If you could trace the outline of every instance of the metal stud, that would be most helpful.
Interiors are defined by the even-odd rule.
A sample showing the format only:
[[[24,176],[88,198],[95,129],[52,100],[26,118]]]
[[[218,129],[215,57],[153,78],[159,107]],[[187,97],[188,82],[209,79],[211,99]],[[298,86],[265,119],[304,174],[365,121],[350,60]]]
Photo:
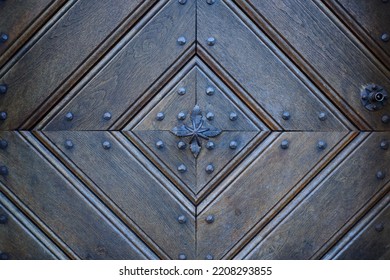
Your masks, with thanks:
[[[185,142],[181,141],[180,140],[177,144],[178,149],[183,150],[185,150],[187,145]]]
[[[4,176],[8,175],[9,171],[8,173],[8,168],[5,166],[0,166],[0,175]]]
[[[238,117],[237,113],[233,112],[231,112],[229,116],[229,118],[231,121],[235,121],[239,118]]]
[[[206,115],[207,120],[211,121],[212,120],[213,120],[215,116],[214,113],[210,112],[209,111]]]
[[[186,117],[186,113],[184,112],[180,112],[177,116],[178,120],[184,120]]]
[[[318,115],[319,120],[321,121],[325,121],[327,118],[327,117],[326,113],[322,112]]]
[[[214,259],[213,255],[209,254],[207,255],[206,255],[205,259],[208,260],[213,260]]]
[[[213,223],[215,220],[214,216],[212,215],[208,215],[205,219],[205,221],[209,224]]]
[[[112,114],[109,112],[105,112],[103,115],[103,119],[107,121],[111,119],[112,118]]]
[[[8,142],[6,140],[2,139],[0,141],[0,149],[5,150],[8,146]]]
[[[381,121],[385,124],[386,124],[390,123],[390,116],[388,115],[383,115],[381,119]]]
[[[378,171],[376,174],[377,179],[381,180],[385,178],[385,173],[381,171]]]
[[[384,229],[384,224],[382,223],[377,224],[375,226],[375,230],[378,232],[382,232]]]
[[[74,146],[73,142],[70,140],[66,140],[65,143],[65,148],[68,149],[72,149]]]
[[[178,166],[177,169],[180,173],[185,173],[187,170],[186,166],[183,164],[182,164]]]
[[[7,112],[3,111],[1,111],[0,114],[0,120],[4,120],[3,121],[7,119]]]
[[[1,214],[0,217],[0,224],[6,224],[8,220],[8,218],[7,214]]]
[[[177,221],[181,224],[185,224],[187,222],[187,218],[183,215],[179,215],[181,216],[178,216]]]
[[[65,119],[68,121],[72,121],[74,117],[74,116],[72,112],[68,112],[65,116]]]
[[[281,148],[284,149],[288,149],[289,145],[289,141],[287,140],[283,140],[281,143]]]
[[[207,45],[212,46],[214,46],[216,42],[216,39],[213,37],[209,37],[207,40]]]
[[[107,150],[111,148],[111,145],[109,141],[104,141],[102,144],[103,148]]]
[[[208,164],[205,169],[205,171],[209,174],[210,174],[214,171],[214,167],[213,164]]]
[[[179,260],[186,260],[187,258],[187,256],[185,254],[181,253],[178,255]]]
[[[291,116],[289,112],[285,111],[282,113],[282,119],[287,120],[289,120]]]
[[[215,3],[215,0],[206,0],[207,4],[212,5]]]
[[[317,147],[319,150],[323,150],[327,147],[327,143],[325,141],[321,140],[317,143]]]
[[[8,260],[10,258],[9,254],[2,252],[4,253],[0,253],[0,260]]]
[[[158,140],[155,145],[157,145],[155,146],[159,149],[161,149],[165,146],[164,145],[163,141],[159,140]]]
[[[238,145],[239,144],[235,141],[231,141],[229,144],[229,148],[232,149],[236,149]]]
[[[5,84],[0,84],[0,94],[5,94],[7,92],[8,88],[9,87]]]
[[[212,87],[210,86],[206,88],[206,94],[210,96],[214,94],[215,93],[215,89]]]
[[[0,33],[0,43],[2,43],[6,42],[9,38],[9,36],[8,35],[4,33]]]
[[[184,87],[180,87],[177,91],[178,94],[182,96],[183,95],[186,93],[186,89]]]
[[[389,141],[383,140],[380,144],[380,148],[384,150],[388,150],[389,146]]]
[[[206,145],[206,148],[209,150],[213,150],[215,147],[215,143],[211,141],[208,141]]]
[[[384,42],[388,42],[390,39],[390,35],[387,33],[383,33],[381,36],[381,40]]]
[[[186,4],[187,0],[178,0],[178,2],[182,5]]]
[[[158,121],[162,121],[164,119],[165,115],[163,112],[159,112],[158,114],[157,112],[156,118]]]
[[[182,45],[186,44],[186,38],[183,36],[182,36],[177,39],[177,43],[180,45]]]

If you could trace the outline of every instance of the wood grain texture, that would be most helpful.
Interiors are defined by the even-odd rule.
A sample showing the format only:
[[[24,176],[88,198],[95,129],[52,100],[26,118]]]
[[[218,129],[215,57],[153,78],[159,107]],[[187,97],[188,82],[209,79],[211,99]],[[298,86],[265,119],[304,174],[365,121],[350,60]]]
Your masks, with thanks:
[[[165,181],[161,182],[159,178],[162,175],[150,173],[144,165],[149,164],[143,159],[136,158],[130,151],[126,149],[108,132],[72,131],[62,132],[49,131],[44,134],[60,149],[113,201],[125,212],[128,217],[132,220],[172,258],[176,259],[180,253],[185,253],[190,259],[193,255],[195,223],[193,215],[195,209],[188,209],[179,202],[167,189],[163,184],[170,184]],[[67,139],[73,140],[74,148],[67,150],[63,145]],[[184,214],[187,218],[187,224],[179,224],[176,218]],[[103,149],[102,144],[105,140],[111,143],[111,149]],[[133,145],[128,144],[133,149]]]
[[[316,181],[312,183],[318,186],[278,225],[247,255],[248,259],[309,259],[358,212],[363,208],[376,193],[390,191],[384,188],[389,179],[388,175],[382,180],[376,179],[376,172],[381,169],[385,174],[389,174],[390,160],[386,152],[378,147],[383,138],[389,137],[388,133],[374,132],[336,167],[330,174],[320,182]],[[375,166],[375,169],[367,169],[366,166]]]
[[[30,259],[40,260],[53,259],[59,259],[57,258],[65,259],[67,258],[51,241],[31,223],[27,219],[1,192],[0,194],[0,216],[7,219],[4,223],[0,223],[0,253],[6,253],[10,259],[16,260],[19,259],[25,260]]]
[[[285,51],[290,54],[296,51],[299,57],[295,59],[301,67],[306,68],[305,64],[309,64],[314,71],[306,71],[307,75],[317,81],[317,86],[325,91],[329,98],[337,101],[336,105],[342,110],[345,115],[354,118],[353,113],[348,112],[352,109],[371,129],[388,130],[390,126],[381,122],[381,116],[389,112],[389,108],[376,112],[369,112],[361,105],[359,94],[363,86],[368,83],[376,83],[388,89],[390,85],[389,73],[383,69],[378,61],[368,58],[365,51],[347,34],[331,19],[326,14],[326,8],[316,3],[318,1],[303,2],[298,0],[277,2],[252,0],[248,1],[251,7],[246,6],[243,1],[238,0],[239,5],[244,6],[256,21],[260,23],[266,30],[275,29],[290,47],[285,46]],[[354,121],[359,127],[364,129],[362,125]],[[338,102],[339,96],[343,101]],[[349,108],[345,108],[347,103]]]
[[[9,190],[22,200],[27,207],[65,242],[81,259],[145,259],[144,254],[138,250],[135,246],[113,227],[110,222],[85,199],[65,177],[60,174],[51,164],[16,132],[1,132],[2,139],[6,139],[9,144],[6,150],[0,153],[0,160],[2,164],[8,167],[8,175],[0,176],[1,186],[1,191],[5,192]]]
[[[240,172],[239,176],[232,181],[227,188],[199,213],[197,220],[198,230],[197,234],[198,246],[198,257],[204,256],[211,253],[218,259],[223,257],[238,241],[244,237],[248,230],[252,228],[293,189],[297,187],[302,188],[298,183],[332,148],[339,143],[346,134],[342,132],[285,132],[280,135],[266,150],[256,157],[250,165]],[[328,146],[325,150],[318,150],[317,143],[321,139],[327,142]],[[215,215],[215,223],[209,224],[204,219],[209,215]],[[280,145],[283,140],[289,140],[289,149],[282,149]]]
[[[78,1],[11,69],[0,78],[0,82],[8,84],[8,93],[2,97],[0,108],[7,111],[9,117],[0,124],[1,129],[14,129],[19,127],[29,116],[71,73],[77,69],[84,60],[88,58],[91,54],[115,29],[137,6],[140,1],[116,0],[114,2],[90,1]],[[78,41],[77,38],[84,38]]]
[[[134,103],[143,96],[148,87],[172,65],[191,46],[195,39],[194,29],[195,25],[195,2],[190,1],[184,6],[175,1],[171,1],[143,28],[130,41],[78,94],[69,104],[65,106],[45,128],[45,130],[91,130],[106,129],[128,109]],[[65,121],[64,117],[67,112],[73,112],[75,118],[70,122]],[[108,111],[112,113],[112,119],[107,121],[102,119],[103,114]],[[183,35],[186,39],[185,45],[178,44],[177,39]],[[91,112],[85,113],[85,107],[94,108]]]
[[[341,130],[345,129],[342,124],[310,90],[289,68],[283,59],[288,60],[280,53],[276,54],[265,45],[261,38],[257,36],[220,0],[213,5],[209,5],[202,0],[198,5],[198,20],[197,39],[199,44],[232,75],[265,110],[286,130]],[[213,36],[216,40],[215,46],[207,46],[206,39]],[[320,112],[325,112],[328,116],[327,121],[321,122],[318,117]],[[283,111],[288,111],[292,118],[287,121],[282,118]],[[263,37],[262,32],[258,31]]]

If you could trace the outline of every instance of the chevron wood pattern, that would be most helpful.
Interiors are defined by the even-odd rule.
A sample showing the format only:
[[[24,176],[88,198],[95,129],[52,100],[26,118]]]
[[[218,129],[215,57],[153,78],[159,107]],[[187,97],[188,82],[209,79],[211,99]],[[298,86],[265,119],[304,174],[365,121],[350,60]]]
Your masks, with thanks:
[[[30,1],[0,1],[0,259],[389,259],[390,139],[390,105],[387,96],[390,92],[389,21],[390,3],[386,1],[303,0],[188,0],[136,1],[124,0],[102,1],[77,0],[61,1],[34,0]],[[362,104],[361,92],[365,88],[381,93],[368,100],[381,109],[369,111]]]

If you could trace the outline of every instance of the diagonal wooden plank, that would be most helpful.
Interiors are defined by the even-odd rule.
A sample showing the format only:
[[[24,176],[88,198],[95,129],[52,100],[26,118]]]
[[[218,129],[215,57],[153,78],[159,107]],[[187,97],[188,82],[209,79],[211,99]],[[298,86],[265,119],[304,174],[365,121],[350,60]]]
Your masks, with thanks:
[[[171,1],[162,8],[119,52],[94,78],[84,87],[78,93],[64,108],[56,108],[55,110],[62,109],[45,128],[45,130],[86,130],[90,129],[95,130],[107,129],[133,104],[144,97],[144,93],[155,80],[190,48],[195,39],[195,2],[191,1],[185,5],[181,5],[176,1]],[[65,116],[68,112],[72,112],[74,116],[71,122],[66,120]],[[112,117],[106,121],[103,117],[105,112],[110,112]],[[85,106],[95,109],[91,112],[85,112]],[[185,38],[185,42],[179,43],[181,37]]]
[[[259,228],[259,221],[264,224],[270,217],[265,218],[270,211],[275,214],[296,192],[303,188],[308,179],[306,177],[314,167],[318,168],[318,164],[324,159],[333,156],[337,150],[336,146],[347,136],[347,132],[284,132],[260,154],[253,158],[251,163],[244,169],[239,171],[237,177],[228,181],[228,187],[211,201],[204,201],[210,205],[205,206],[201,205],[202,210],[197,218],[197,241],[198,257],[203,258],[208,254],[212,254],[217,259],[221,258],[254,227]],[[319,141],[324,141],[328,144],[324,150],[317,147]],[[211,223],[206,222],[209,215],[214,216],[215,221]],[[284,146],[286,139],[288,143],[288,149]],[[257,154],[256,150],[252,153]]]
[[[364,208],[371,207],[373,198],[378,194],[385,194],[389,192],[389,184],[390,158],[387,150],[380,149],[380,144],[384,138],[389,138],[389,133],[374,132],[356,147],[347,157],[342,156],[342,162],[332,166],[330,170],[325,169],[326,176],[320,180],[315,180],[307,187],[313,190],[296,207],[267,234],[263,236],[259,243],[245,258],[252,259],[308,259],[317,254],[318,250],[327,251],[333,242],[327,242],[336,235],[345,234],[348,229],[345,225],[351,220],[356,220],[364,213]],[[383,179],[379,171],[386,175]],[[372,166],[376,168],[366,168]]]
[[[14,129],[19,127],[39,106],[44,101],[59,87],[64,80],[76,70],[107,37],[114,32],[118,25],[130,15],[139,5],[141,1],[117,0],[105,2],[95,0],[91,1],[77,1],[16,63],[0,78],[0,82],[8,85],[8,94],[2,98],[0,109],[8,111],[8,118],[0,123],[1,129]],[[84,38],[79,41],[75,38]]]
[[[34,259],[38,260],[49,259],[67,259],[67,256],[57,247],[38,229],[31,223],[25,215],[23,215],[0,191],[0,250],[3,255],[1,259],[5,257],[9,259]]]
[[[389,71],[382,66],[382,62],[373,57],[355,37],[347,31],[319,0],[306,2],[298,0],[267,1],[255,0],[244,1],[236,0],[239,5],[250,14],[252,19],[266,31],[300,67],[304,69],[305,73],[315,81],[317,85],[337,106],[347,116],[362,130],[374,129],[379,130],[389,130],[389,125],[381,121],[382,115],[390,113],[389,109],[373,112],[367,110],[361,105],[359,93],[365,84],[374,83],[390,89]]]
[[[195,233],[194,207],[188,203],[184,204],[174,196],[178,196],[185,200],[177,191],[173,194],[174,190],[167,181],[161,179],[161,175],[149,171],[151,167],[142,155],[135,156],[135,147],[129,143],[127,149],[115,138],[120,137],[120,133],[115,133],[115,137],[110,133],[97,131],[46,131],[45,135],[97,185],[101,191],[125,212],[127,216],[165,252],[171,258],[178,258],[179,254],[184,253],[189,258],[193,258]],[[74,146],[69,150],[63,145],[67,140],[71,140]],[[186,218],[186,223],[180,223],[177,218],[183,214]],[[107,140],[111,148],[105,149],[101,144]]]
[[[37,223],[44,223],[50,230],[49,234],[55,234],[72,249],[78,258],[87,259],[144,259],[154,255],[144,248],[144,252],[140,251],[143,245],[135,245],[138,241],[135,237],[131,240],[124,236],[112,222],[108,220],[108,214],[103,214],[90,202],[92,198],[81,193],[76,185],[70,182],[73,176],[67,171],[57,169],[57,160],[50,156],[47,151],[30,143],[17,132],[1,132],[1,138],[8,142],[8,147],[0,152],[0,159],[1,165],[6,167],[7,172],[3,172],[0,178],[0,190],[14,201],[21,200],[18,207],[27,209],[34,212],[34,216],[38,219]],[[24,133],[27,137],[31,137],[31,133]],[[66,175],[61,174],[64,171]]]
[[[345,130],[341,117],[331,112],[318,96],[318,91],[311,91],[302,80],[303,75],[292,66],[290,61],[274,46],[270,49],[264,40],[265,35],[258,30],[256,34],[221,0],[212,5],[208,5],[205,1],[199,1],[197,17],[198,19],[197,42],[236,79],[245,90],[286,130]],[[326,121],[321,121],[319,117],[320,112],[327,115]],[[215,38],[215,45],[208,43],[208,38]],[[288,112],[290,117],[286,119],[282,116],[284,112]]]

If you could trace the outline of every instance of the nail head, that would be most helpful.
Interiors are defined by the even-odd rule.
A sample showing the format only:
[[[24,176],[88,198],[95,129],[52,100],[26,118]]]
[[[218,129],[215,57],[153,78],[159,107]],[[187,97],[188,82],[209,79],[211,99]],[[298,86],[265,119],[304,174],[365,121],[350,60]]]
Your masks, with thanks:
[[[214,46],[216,42],[216,39],[213,37],[209,37],[207,40],[207,45],[212,46]]]
[[[177,41],[179,45],[182,45],[186,44],[186,38],[183,36],[182,36],[178,38]]]
[[[179,215],[181,216],[178,216],[177,221],[181,224],[185,224],[187,222],[187,218],[183,215]]]
[[[102,144],[103,148],[107,150],[111,148],[111,145],[109,141],[104,141]]]
[[[1,139],[0,142],[0,149],[4,150],[8,147],[8,143],[5,139]]]
[[[160,140],[159,139],[156,143],[156,147],[159,149],[162,149],[164,146],[164,142]]]
[[[289,145],[289,141],[287,140],[283,140],[281,143],[281,148],[284,149],[288,149]]]
[[[212,215],[208,215],[205,219],[208,224],[210,224],[214,222],[215,221],[215,217]]]

